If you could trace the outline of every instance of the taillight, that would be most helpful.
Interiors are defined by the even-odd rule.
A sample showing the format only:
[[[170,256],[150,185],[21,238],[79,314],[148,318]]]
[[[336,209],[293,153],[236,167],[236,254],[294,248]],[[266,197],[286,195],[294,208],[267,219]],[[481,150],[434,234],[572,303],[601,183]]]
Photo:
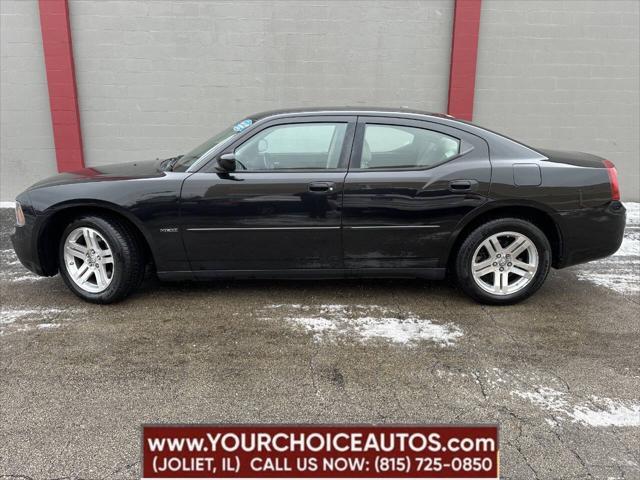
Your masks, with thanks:
[[[604,160],[604,164],[607,170],[608,175],[611,189],[611,199],[616,201],[620,201],[620,191],[617,171],[615,166],[612,162],[608,160]]]

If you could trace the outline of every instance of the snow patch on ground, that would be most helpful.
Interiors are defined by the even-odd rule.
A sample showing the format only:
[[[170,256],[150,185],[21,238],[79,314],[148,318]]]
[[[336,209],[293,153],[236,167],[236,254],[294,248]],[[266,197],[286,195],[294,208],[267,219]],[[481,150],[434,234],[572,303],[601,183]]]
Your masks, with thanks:
[[[287,321],[297,324],[309,332],[313,333],[316,337],[331,331],[337,331],[337,325],[329,319],[321,317],[285,317]]]
[[[32,273],[22,266],[13,249],[2,249],[0,252],[0,279],[13,283],[21,283],[25,282],[32,283],[48,278],[49,277],[43,277]]]
[[[600,427],[621,426],[640,426],[640,403],[626,403],[619,400],[591,396],[589,400],[576,404],[572,404],[568,393],[559,391],[549,387],[540,387],[533,391],[512,391],[511,394],[527,400],[545,410],[553,412],[555,416],[563,416],[587,426]]]
[[[60,324],[50,323],[44,323],[36,325],[38,329],[46,329],[57,328],[61,326]]]
[[[624,205],[627,211],[627,225],[633,225],[640,226],[640,202],[623,202]]]
[[[363,317],[357,319],[356,324],[357,333],[365,340],[377,338],[386,339],[399,344],[413,344],[420,340],[429,340],[444,346],[451,346],[458,338],[462,336],[462,332],[456,327],[450,324],[446,325],[440,325],[426,319],[420,319],[416,317],[405,319],[400,319],[389,317],[383,317],[379,318],[371,317]]]
[[[2,307],[0,310],[0,336],[18,332],[23,332],[32,330],[35,328],[43,330],[54,329],[62,325],[65,321],[73,320],[80,313],[86,311],[82,309],[39,308],[18,308]]]
[[[601,406],[597,411],[588,406],[579,405],[574,407],[573,412],[573,416],[576,421],[592,426],[640,426],[640,403],[627,405],[620,401],[604,398],[592,397],[592,402],[596,405]]]
[[[15,276],[11,278],[10,277],[10,281],[15,283],[24,282],[35,282],[46,279],[48,277],[44,277],[35,275],[22,275],[18,276]]]
[[[627,211],[627,222],[623,241],[621,246],[614,256],[634,256],[640,258],[640,202],[625,202],[624,204]]]
[[[565,379],[553,373],[533,370],[523,371],[516,371],[497,368],[487,368],[472,371],[470,376],[475,382],[485,398],[495,404],[503,403],[511,408],[530,408],[531,404],[546,414],[544,420],[550,427],[554,428],[568,423],[592,427],[640,427],[640,401],[636,398],[629,399],[609,398],[605,395],[595,395],[587,396],[577,395]],[[523,404],[519,407],[512,405],[513,398],[524,400]],[[527,415],[526,411],[518,414]]]
[[[576,272],[578,280],[588,281],[601,287],[607,288],[621,294],[630,296],[637,295],[640,291],[640,261],[625,262],[614,266],[613,262],[606,262],[606,268],[599,267],[595,268],[586,266]],[[605,263],[605,261],[601,261],[597,263]]]
[[[624,235],[623,241],[619,249],[614,253],[614,257],[622,257],[631,256],[640,257],[640,230],[636,227],[635,231],[630,231],[632,227],[628,226],[625,232],[625,237]]]
[[[38,310],[30,309],[5,309],[3,308],[0,312],[0,325],[5,325],[13,323],[18,320],[29,316],[38,314],[40,312]]]
[[[0,264],[3,268],[8,266],[19,265],[21,264],[16,255],[13,249],[4,249],[0,251]]]
[[[375,305],[349,305],[333,304],[311,305],[289,304],[272,304],[258,312],[259,317],[266,320],[283,320],[289,324],[303,329],[312,334],[315,341],[346,339],[354,339],[363,343],[377,340],[381,340],[405,346],[415,346],[421,341],[430,341],[444,347],[453,345],[463,334],[460,328],[451,323],[440,324],[428,319],[422,318],[410,312],[402,315],[394,314],[392,309]]]

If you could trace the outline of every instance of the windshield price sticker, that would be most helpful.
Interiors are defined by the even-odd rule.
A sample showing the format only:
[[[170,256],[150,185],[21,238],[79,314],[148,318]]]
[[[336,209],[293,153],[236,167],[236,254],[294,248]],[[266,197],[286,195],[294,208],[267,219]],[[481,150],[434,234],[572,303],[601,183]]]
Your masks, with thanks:
[[[234,131],[239,132],[252,125],[253,121],[251,119],[247,119],[240,122],[233,127]]]
[[[143,479],[240,478],[414,478],[497,479],[499,474],[498,427],[494,425],[462,426],[384,425],[386,426],[314,425],[145,425],[142,431],[142,475]]]

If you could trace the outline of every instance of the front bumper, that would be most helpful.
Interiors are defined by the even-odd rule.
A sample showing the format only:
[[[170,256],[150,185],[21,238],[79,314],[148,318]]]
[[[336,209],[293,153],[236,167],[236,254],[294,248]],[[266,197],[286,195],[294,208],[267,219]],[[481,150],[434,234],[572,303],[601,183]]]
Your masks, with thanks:
[[[20,262],[29,270],[38,275],[46,276],[37,249],[37,243],[34,232],[35,224],[35,216],[25,211],[25,219],[26,221],[24,226],[16,226],[14,232],[10,236],[11,241],[16,254]]]
[[[626,210],[621,202],[613,201],[604,206],[563,212],[560,213],[560,228],[562,236],[562,254],[556,268],[562,268],[610,256],[619,249],[623,239],[626,222]]]

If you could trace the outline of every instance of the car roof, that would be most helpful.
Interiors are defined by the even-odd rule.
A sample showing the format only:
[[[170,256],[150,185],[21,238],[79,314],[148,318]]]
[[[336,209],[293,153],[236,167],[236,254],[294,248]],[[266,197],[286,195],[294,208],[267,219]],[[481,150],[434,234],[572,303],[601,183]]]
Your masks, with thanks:
[[[430,112],[406,107],[395,108],[389,107],[342,106],[330,106],[328,107],[306,107],[286,108],[267,111],[257,113],[248,117],[256,120],[260,120],[275,116],[300,115],[325,115],[338,114],[361,115],[396,115],[400,116],[409,115],[417,115],[441,118],[455,119],[448,114]]]
[[[430,112],[402,107],[398,108],[382,107],[348,106],[339,107],[332,106],[328,107],[309,107],[287,108],[262,112],[244,118],[251,119],[254,124],[272,118],[317,115],[384,116],[411,119],[430,119],[436,123],[460,129],[484,139],[490,146],[493,158],[545,159],[546,157],[533,148],[506,136],[447,114]]]

